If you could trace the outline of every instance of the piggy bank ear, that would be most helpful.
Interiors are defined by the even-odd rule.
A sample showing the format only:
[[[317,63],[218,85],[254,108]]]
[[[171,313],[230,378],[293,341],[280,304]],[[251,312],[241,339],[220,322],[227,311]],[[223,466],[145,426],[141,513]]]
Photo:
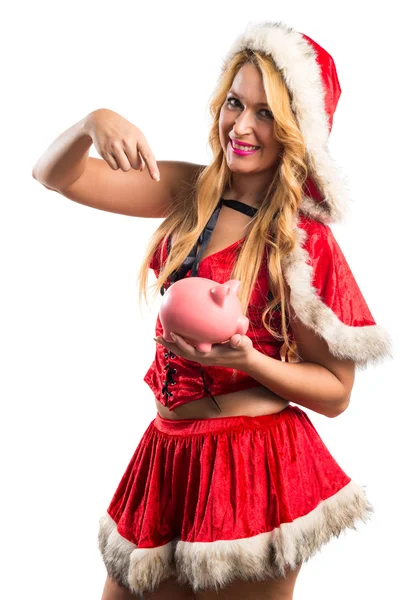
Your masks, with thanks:
[[[223,307],[225,300],[226,296],[230,294],[231,292],[231,288],[225,284],[219,284],[211,288],[210,292],[215,303],[219,305],[221,307]]]
[[[358,367],[363,368],[369,363],[377,363],[387,357],[391,357],[391,337],[381,326],[377,325],[372,315],[343,253],[328,225],[299,214],[295,230],[296,244],[294,250],[283,258],[283,271],[290,288],[290,304],[296,317],[306,326],[312,329],[327,342],[330,352],[338,358],[354,360]]]
[[[231,289],[233,292],[237,294],[240,286],[240,280],[234,279],[232,280],[226,281],[224,285],[228,285]]]
[[[224,303],[226,296],[232,293],[236,294],[239,288],[240,284],[240,280],[231,280],[223,284],[219,284],[213,287],[210,291],[214,300],[218,305],[222,307]]]

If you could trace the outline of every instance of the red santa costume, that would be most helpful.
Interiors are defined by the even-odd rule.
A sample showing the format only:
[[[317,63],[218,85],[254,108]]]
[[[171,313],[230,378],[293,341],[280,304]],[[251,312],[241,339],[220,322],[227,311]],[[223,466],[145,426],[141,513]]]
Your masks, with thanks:
[[[138,596],[154,589],[171,574],[197,591],[223,588],[235,579],[262,580],[279,577],[308,559],[333,537],[367,519],[373,511],[363,487],[352,480],[334,460],[304,410],[292,404],[272,415],[223,417],[204,419],[164,419],[158,414],[148,426],[100,522],[99,547],[109,575]],[[310,173],[294,224],[296,247],[282,262],[283,273],[290,290],[290,303],[297,318],[325,339],[333,356],[352,359],[360,369],[391,356],[391,339],[387,332],[376,324],[329,225],[343,218],[347,204],[343,183],[326,145],[341,90],[332,57],[312,39],[279,22],[252,23],[235,41],[224,62],[225,68],[236,53],[247,47],[270,54],[283,75],[292,100],[292,107],[306,143]],[[154,361],[144,377],[160,402],[170,410],[211,393],[220,394],[260,385],[243,371],[231,378],[231,368],[205,367],[177,356],[158,344]],[[196,246],[169,284],[180,277],[203,276],[222,283],[228,280],[242,240],[200,261],[220,210],[224,203],[245,213],[252,207],[223,198],[200,238],[202,248],[196,256]],[[261,314],[268,289],[268,273],[265,260],[250,302],[248,335],[258,350],[285,362],[290,358],[262,325]],[[170,239],[166,239],[150,265],[157,275],[168,255]],[[161,323],[157,318],[156,335],[162,335]]]

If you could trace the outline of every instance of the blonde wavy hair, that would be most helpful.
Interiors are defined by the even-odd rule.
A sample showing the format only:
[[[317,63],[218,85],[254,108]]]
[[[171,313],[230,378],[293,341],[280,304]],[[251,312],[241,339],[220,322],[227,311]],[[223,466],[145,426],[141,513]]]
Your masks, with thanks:
[[[247,225],[249,232],[244,241],[229,279],[237,279],[241,282],[238,293],[244,315],[248,316],[247,311],[266,245],[270,246],[268,258],[269,288],[274,296],[270,302],[266,297],[266,307],[262,314],[262,323],[272,336],[283,343],[284,352],[289,351],[289,357],[296,356],[295,347],[287,336],[289,291],[285,283],[281,266],[281,258],[287,255],[294,249],[295,241],[293,230],[294,216],[301,202],[303,185],[308,176],[308,165],[304,140],[292,110],[290,96],[282,76],[269,55],[256,51],[246,49],[236,54],[222,73],[209,103],[210,112],[213,122],[210,130],[209,143],[214,156],[212,162],[197,174],[195,181],[191,183],[189,193],[178,194],[167,216],[152,236],[146,249],[145,257],[138,274],[140,304],[143,296],[148,306],[146,288],[149,272],[149,264],[160,243],[161,272],[151,288],[155,288],[153,298],[154,302],[161,287],[172,272],[179,268],[194,246],[216,207],[225,190],[231,187],[232,177],[219,137],[219,121],[221,109],[237,73],[244,64],[250,63],[260,70],[268,104],[274,118],[274,135],[282,146],[281,159],[264,199],[256,214]],[[164,266],[162,259],[166,238],[178,230],[177,239],[171,250]],[[272,315],[281,302],[281,332],[271,327]]]

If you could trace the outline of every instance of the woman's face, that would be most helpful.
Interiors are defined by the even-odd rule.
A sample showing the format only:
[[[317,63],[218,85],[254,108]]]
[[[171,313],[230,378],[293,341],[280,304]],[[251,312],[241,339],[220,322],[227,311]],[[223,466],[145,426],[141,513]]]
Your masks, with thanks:
[[[225,154],[228,166],[231,171],[239,173],[262,172],[268,170],[275,170],[278,165],[282,146],[274,136],[274,119],[268,105],[261,74],[254,65],[247,63],[237,73],[220,112],[219,129],[220,141]],[[258,148],[255,152],[249,152],[235,151],[232,144],[242,141]]]

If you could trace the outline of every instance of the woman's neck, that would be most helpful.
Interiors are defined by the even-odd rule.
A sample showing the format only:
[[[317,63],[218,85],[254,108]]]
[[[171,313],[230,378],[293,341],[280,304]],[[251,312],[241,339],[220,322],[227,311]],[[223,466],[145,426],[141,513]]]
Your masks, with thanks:
[[[266,184],[264,176],[262,180],[251,174],[251,177],[234,177],[230,187],[227,186],[222,196],[226,199],[231,199],[243,202],[252,206],[259,207],[263,202],[266,196],[268,188],[271,182],[270,181]]]

